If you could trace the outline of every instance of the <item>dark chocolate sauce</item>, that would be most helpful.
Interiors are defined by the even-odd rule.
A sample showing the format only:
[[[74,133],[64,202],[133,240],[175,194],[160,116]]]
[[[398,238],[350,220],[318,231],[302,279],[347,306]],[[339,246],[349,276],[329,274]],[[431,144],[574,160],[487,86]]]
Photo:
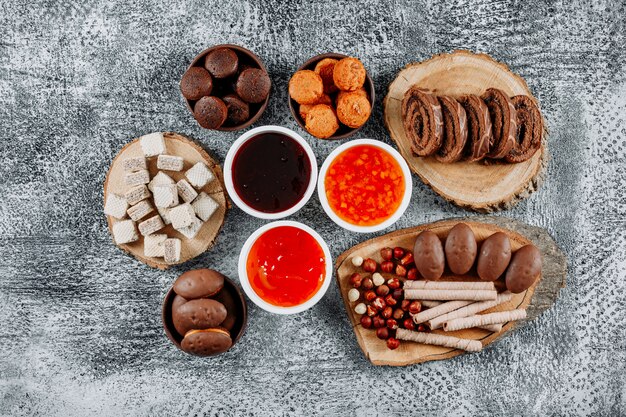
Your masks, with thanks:
[[[259,211],[267,213],[274,213],[286,210],[294,206],[303,198],[309,183],[311,172],[311,162],[303,147],[293,139],[281,133],[263,133],[253,137],[243,144],[235,155],[233,163],[233,179],[234,187],[239,197],[249,206]]]

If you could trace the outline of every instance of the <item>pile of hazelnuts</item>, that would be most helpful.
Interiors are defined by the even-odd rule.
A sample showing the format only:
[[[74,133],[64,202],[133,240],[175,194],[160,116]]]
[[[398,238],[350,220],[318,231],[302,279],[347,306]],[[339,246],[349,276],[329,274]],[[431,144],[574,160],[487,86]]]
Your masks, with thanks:
[[[408,330],[427,331],[427,327],[423,324],[417,325],[413,322],[412,315],[417,314],[423,309],[420,300],[404,300],[403,282],[400,278],[414,281],[417,277],[417,273],[412,252],[400,247],[391,248],[385,247],[380,252],[383,261],[379,264],[373,259],[356,257],[352,259],[354,265],[362,268],[365,273],[372,273],[371,277],[357,272],[353,273],[349,278],[349,282],[352,287],[348,293],[348,299],[357,305],[354,308],[356,313],[361,315],[360,323],[364,329],[375,329],[378,338],[386,341],[387,347],[392,350],[399,347],[400,341],[395,338],[395,331],[400,327]],[[395,275],[388,279],[384,278],[380,272]]]

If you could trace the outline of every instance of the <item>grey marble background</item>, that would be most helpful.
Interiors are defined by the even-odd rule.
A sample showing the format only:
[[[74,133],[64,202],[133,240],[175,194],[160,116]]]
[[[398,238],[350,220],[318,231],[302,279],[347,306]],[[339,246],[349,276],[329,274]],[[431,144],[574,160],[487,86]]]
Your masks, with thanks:
[[[95,1],[15,1],[0,2],[0,415],[69,416],[96,415],[445,415],[626,415],[626,70],[625,4],[609,2],[477,1],[444,2],[374,1],[362,5],[349,1],[245,2]],[[265,61],[274,83],[270,105],[258,124],[277,124],[301,131],[288,112],[286,86],[290,74],[308,57],[331,50],[360,56],[375,80],[378,97],[373,116],[360,135],[390,142],[382,122],[382,97],[397,71],[406,64],[461,47],[490,54],[524,76],[543,107],[550,131],[549,144],[553,156],[545,185],[531,197],[503,215],[547,228],[570,258],[568,284],[555,306],[534,322],[482,352],[445,361],[401,368],[372,367],[359,351],[335,284],[313,310],[291,317],[277,317],[250,305],[249,327],[239,345],[223,356],[203,360],[184,355],[170,344],[161,329],[160,304],[168,287],[179,273],[195,267],[213,267],[236,279],[236,256],[246,237],[263,223],[233,208],[215,249],[182,266],[161,273],[123,254],[111,241],[102,212],[102,184],[111,159],[128,140],[148,132],[172,130],[194,137],[222,161],[236,134],[203,131],[189,116],[178,90],[178,80],[194,55],[208,46],[229,41],[251,48]],[[412,203],[396,229],[466,213],[439,198],[416,178]],[[365,238],[334,227],[315,198],[293,218],[314,226],[330,244],[334,256]],[[339,143],[319,141],[307,135],[320,162]]]

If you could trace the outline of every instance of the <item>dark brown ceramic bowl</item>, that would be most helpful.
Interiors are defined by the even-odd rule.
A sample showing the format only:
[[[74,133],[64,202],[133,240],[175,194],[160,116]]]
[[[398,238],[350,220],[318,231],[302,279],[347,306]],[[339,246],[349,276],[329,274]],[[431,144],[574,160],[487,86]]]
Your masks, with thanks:
[[[316,64],[323,59],[328,58],[338,59],[339,60],[349,56],[344,54],[334,53],[326,53],[315,56],[304,63],[298,70],[313,70]],[[358,132],[367,122],[367,120],[363,125],[357,128],[350,128],[340,123],[340,127],[334,135],[328,138],[321,140],[332,140],[343,139],[351,136]],[[289,107],[293,116],[300,127],[306,131],[305,122],[300,116],[298,109],[299,109],[299,104],[288,95]],[[365,79],[364,88],[368,93],[373,113],[375,98],[375,91],[374,84],[368,72]]]
[[[239,312],[236,322],[231,331],[232,344],[231,348],[239,341],[245,330],[247,323],[247,308],[245,299],[239,287],[235,284],[228,277],[224,277],[224,286],[222,291],[228,291],[239,304],[237,308]],[[172,319],[172,303],[176,294],[171,287],[164,299],[162,307],[162,320],[165,333],[172,343],[177,347],[182,350],[181,343],[184,337],[175,330]]]
[[[204,59],[207,54],[215,49],[224,48],[228,48],[232,50],[237,54],[239,61],[239,65],[243,65],[261,69],[267,73],[267,70],[259,57],[247,49],[237,45],[229,44],[219,44],[206,49],[196,56],[187,69],[196,66],[204,68]],[[238,125],[225,125],[213,130],[224,131],[237,131],[248,127],[260,118],[267,106],[271,94],[271,90],[269,95],[263,102],[254,104],[249,103],[251,116],[245,123]],[[218,98],[230,93],[235,93],[232,86],[236,80],[229,78],[222,80],[214,80],[214,92],[217,87],[220,93]],[[196,100],[189,100],[183,97],[193,117],[193,110]],[[215,85],[219,83],[219,88]]]

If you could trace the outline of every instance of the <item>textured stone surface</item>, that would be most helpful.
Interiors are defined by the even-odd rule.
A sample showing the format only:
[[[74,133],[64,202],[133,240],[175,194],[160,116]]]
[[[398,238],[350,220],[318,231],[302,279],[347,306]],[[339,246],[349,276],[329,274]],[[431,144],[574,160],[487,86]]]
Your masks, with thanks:
[[[214,1],[181,3],[142,0],[135,2],[85,1],[82,5],[53,1],[1,1],[0,8],[0,292],[0,415],[298,415],[391,415],[404,413],[432,415],[626,415],[626,200],[626,47],[625,6],[611,2],[444,2],[374,1],[362,6],[348,2],[231,2],[227,8]],[[360,135],[390,141],[383,127],[380,101],[396,72],[407,63],[461,47],[489,53],[523,75],[541,103],[548,123],[552,158],[544,185],[527,200],[503,214],[547,229],[570,258],[568,284],[554,307],[526,326],[483,352],[446,361],[398,369],[371,367],[358,349],[335,285],[314,309],[293,317],[277,317],[251,306],[248,330],[235,349],[216,359],[199,359],[180,354],[162,334],[159,305],[169,285],[180,272],[198,266],[216,267],[235,279],[237,254],[246,237],[262,223],[231,210],[215,249],[181,267],[165,272],[152,269],[125,255],[111,243],[102,211],[102,183],[112,157],[129,139],[151,131],[174,130],[194,137],[222,161],[236,134],[204,131],[193,122],[178,92],[178,80],[195,54],[211,44],[231,42],[249,47],[265,61],[274,83],[270,105],[258,124],[278,124],[301,131],[288,112],[286,88],[289,74],[311,55],[334,50],[359,56],[375,79],[378,98],[373,116]],[[441,200],[423,184],[415,182],[412,206],[395,227],[399,228],[467,213]],[[334,256],[365,238],[339,229],[323,215],[316,197],[293,218],[315,226],[330,244]],[[307,136],[320,162],[338,143],[319,141]]]

